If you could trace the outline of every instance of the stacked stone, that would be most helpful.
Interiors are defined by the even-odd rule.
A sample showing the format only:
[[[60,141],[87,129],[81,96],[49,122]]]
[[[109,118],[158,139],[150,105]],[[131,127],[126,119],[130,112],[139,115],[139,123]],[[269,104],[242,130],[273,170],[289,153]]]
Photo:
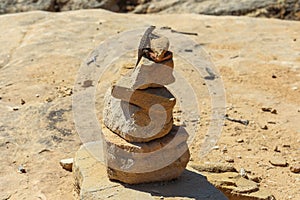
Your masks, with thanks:
[[[151,49],[161,53],[164,49],[170,58],[159,63],[143,58],[141,64],[129,75],[124,77],[107,91],[104,102],[103,121],[104,123],[102,128],[104,137],[106,141],[106,151],[107,171],[110,179],[132,184],[159,181],[164,181],[177,178],[184,170],[189,160],[190,156],[186,141],[188,136],[184,130],[174,126],[172,112],[177,100],[165,86],[175,81],[172,73],[174,65],[172,57],[172,53],[162,46],[168,46],[168,39],[164,37],[160,36],[158,38],[151,40]]]

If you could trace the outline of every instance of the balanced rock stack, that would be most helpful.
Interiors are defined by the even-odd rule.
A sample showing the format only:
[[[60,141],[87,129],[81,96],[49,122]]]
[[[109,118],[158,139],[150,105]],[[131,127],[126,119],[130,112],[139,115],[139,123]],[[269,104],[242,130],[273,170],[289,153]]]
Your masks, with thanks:
[[[151,48],[148,48],[148,54],[142,58],[141,64],[136,67],[130,75],[125,76],[108,90],[105,96],[104,104],[102,132],[106,141],[106,156],[108,177],[113,180],[117,180],[126,183],[133,184],[149,182],[171,180],[177,178],[184,170],[189,160],[190,155],[187,145],[187,140],[188,136],[184,129],[173,125],[173,121],[172,112],[176,102],[175,98],[165,86],[174,82],[173,71],[174,64],[172,57],[172,52],[168,51],[169,41],[166,37],[157,34],[150,40]]]

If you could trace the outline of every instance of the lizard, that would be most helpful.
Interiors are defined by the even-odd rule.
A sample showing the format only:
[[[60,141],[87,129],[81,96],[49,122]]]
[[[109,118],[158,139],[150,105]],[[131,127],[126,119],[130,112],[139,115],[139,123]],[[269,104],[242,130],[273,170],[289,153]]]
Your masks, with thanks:
[[[138,50],[138,55],[137,62],[135,66],[136,68],[139,63],[141,59],[145,53],[146,49],[149,48],[150,48],[150,36],[155,28],[156,28],[155,26],[151,25],[152,26],[148,27],[141,39],[140,42]]]
[[[157,63],[159,63],[169,59],[172,58],[172,53],[168,51],[169,45],[169,40],[158,35],[156,35],[152,33],[155,28],[155,26],[150,26],[145,32],[140,42],[138,52],[138,59],[135,68],[136,68],[140,61],[142,57],[144,57]],[[153,39],[155,40],[150,40]]]

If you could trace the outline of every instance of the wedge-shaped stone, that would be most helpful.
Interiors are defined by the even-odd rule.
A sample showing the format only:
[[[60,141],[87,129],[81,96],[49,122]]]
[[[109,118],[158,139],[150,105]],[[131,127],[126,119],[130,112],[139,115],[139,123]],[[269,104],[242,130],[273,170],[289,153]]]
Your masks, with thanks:
[[[169,84],[174,83],[175,79],[173,75],[173,70],[174,64],[172,59],[165,61],[161,63],[155,63],[145,58],[142,58],[141,62],[142,64],[136,67],[136,68],[133,72],[126,76],[125,76],[116,83],[116,85],[133,89],[140,89],[153,88],[162,87]]]

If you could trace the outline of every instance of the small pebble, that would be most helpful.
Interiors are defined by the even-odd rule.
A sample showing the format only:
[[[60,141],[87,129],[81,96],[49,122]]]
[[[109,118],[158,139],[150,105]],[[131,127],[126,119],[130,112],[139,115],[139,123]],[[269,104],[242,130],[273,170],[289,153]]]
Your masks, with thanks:
[[[237,142],[239,143],[243,143],[245,141],[242,139],[238,139]]]
[[[286,167],[288,164],[284,158],[282,157],[273,157],[268,161],[274,166]]]
[[[39,94],[34,95],[38,98],[39,96],[40,98],[40,94]]]
[[[247,175],[248,178],[253,181],[257,183],[260,183],[262,180],[263,179],[259,176],[251,175]]]
[[[21,105],[24,105],[26,103],[24,99],[19,100],[21,101]]]
[[[21,173],[26,173],[26,170],[21,164],[18,168],[18,172]]]
[[[222,150],[223,153],[227,153],[228,151],[226,146],[224,146]]]
[[[259,149],[267,151],[268,149],[268,148],[264,146]]]
[[[219,150],[219,146],[215,146],[211,149],[215,150]]]
[[[225,160],[226,162],[230,163],[234,163],[234,159],[230,157],[226,157]]]
[[[54,101],[49,97],[44,100],[49,103],[49,102]]]
[[[294,173],[300,173],[300,165],[294,165],[290,167],[290,171]]]
[[[266,130],[268,130],[268,126],[266,125],[265,125],[261,127],[261,129]]]
[[[73,162],[73,158],[67,158],[69,159],[64,159],[60,161],[60,166],[61,164],[62,168],[68,171],[72,171]]]
[[[273,114],[277,114],[277,110],[275,109],[271,109],[271,113]]]
[[[262,107],[262,109],[261,107],[262,111],[267,112],[271,112],[272,108],[268,107]]]
[[[14,111],[18,111],[19,109],[19,107],[13,107],[12,110]]]
[[[262,111],[267,112],[271,112],[273,114],[277,114],[277,110],[273,108],[269,107],[262,107],[262,109],[261,107]]]
[[[283,147],[285,148],[289,148],[292,147],[288,144],[283,144]]]
[[[281,152],[278,147],[279,146],[275,146],[274,151],[277,152]]]
[[[247,175],[246,170],[243,168],[241,168],[239,172],[239,173],[242,177],[246,177]]]

